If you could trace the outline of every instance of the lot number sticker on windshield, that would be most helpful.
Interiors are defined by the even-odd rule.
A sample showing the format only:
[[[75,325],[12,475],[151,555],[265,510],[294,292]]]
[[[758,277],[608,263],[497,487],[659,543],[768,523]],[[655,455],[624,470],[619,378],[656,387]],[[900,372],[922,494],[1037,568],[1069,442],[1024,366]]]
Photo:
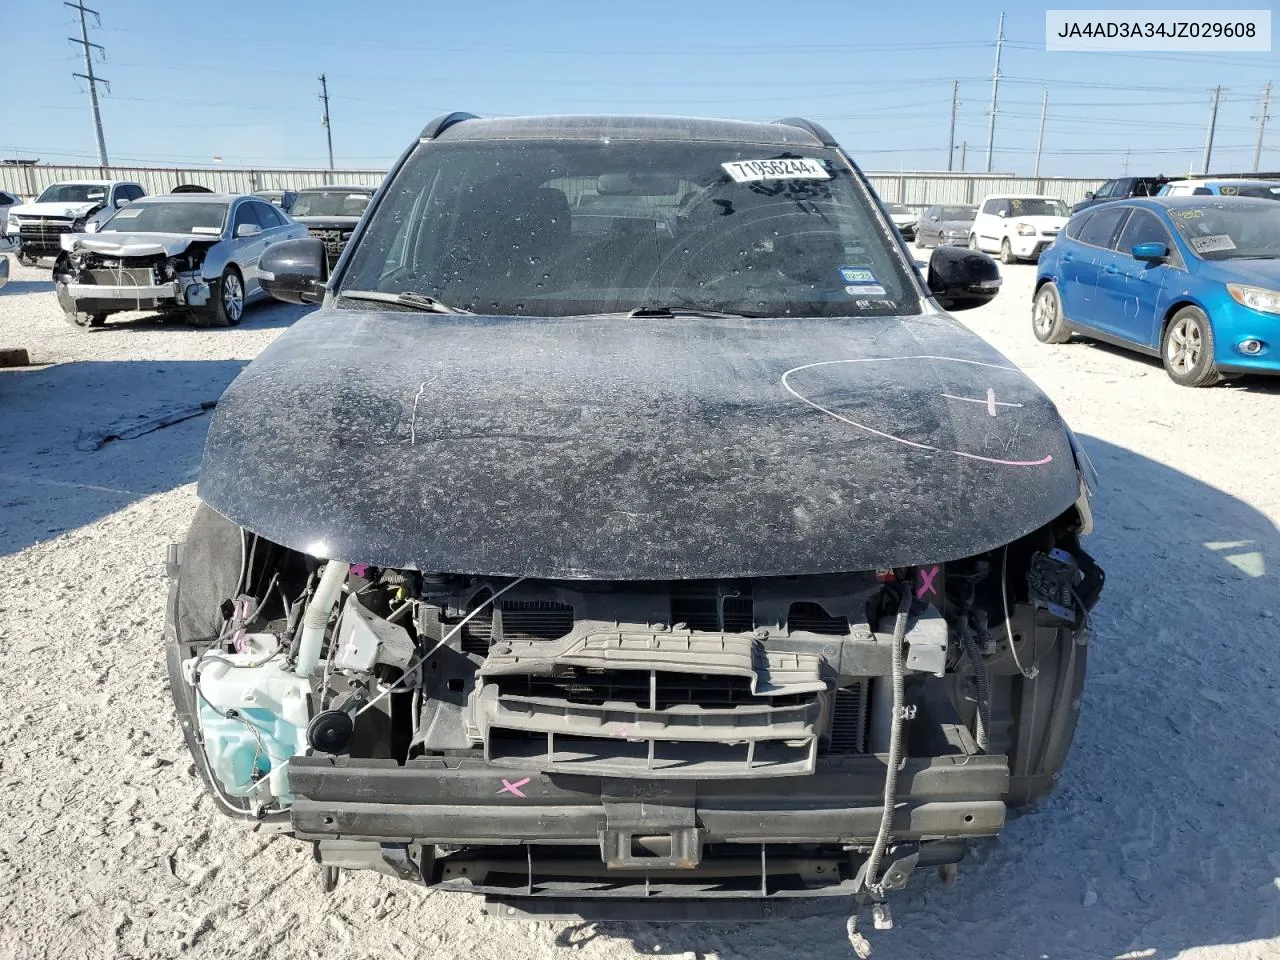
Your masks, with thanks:
[[[830,175],[819,160],[811,158],[775,159],[727,162],[720,165],[734,181],[740,183],[774,180],[830,179]]]
[[[1224,234],[1190,238],[1189,242],[1194,250],[1199,254],[1221,251],[1227,251],[1236,249],[1236,245],[1230,236]]]

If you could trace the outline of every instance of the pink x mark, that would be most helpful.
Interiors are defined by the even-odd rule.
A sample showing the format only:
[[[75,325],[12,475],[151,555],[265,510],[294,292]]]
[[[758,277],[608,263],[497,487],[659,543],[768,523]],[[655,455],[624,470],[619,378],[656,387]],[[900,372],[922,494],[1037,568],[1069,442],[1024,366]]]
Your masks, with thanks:
[[[513,783],[504,778],[501,779],[502,787],[497,793],[500,795],[508,792],[519,798],[526,798],[524,792],[520,789],[530,782],[530,778],[526,777]]]
[[[939,572],[939,567],[935,565],[928,570],[920,570],[921,582],[916,592],[916,599],[922,599],[927,594],[932,594],[936,593],[936,589],[934,581]]]

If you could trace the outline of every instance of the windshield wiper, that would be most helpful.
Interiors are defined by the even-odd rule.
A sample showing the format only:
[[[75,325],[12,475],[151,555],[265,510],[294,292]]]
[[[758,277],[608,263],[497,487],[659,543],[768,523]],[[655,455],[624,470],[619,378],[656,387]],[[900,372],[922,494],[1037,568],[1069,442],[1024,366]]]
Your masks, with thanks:
[[[711,319],[729,319],[746,318],[745,314],[700,309],[695,307],[678,307],[659,306],[638,308],[623,314],[629,318],[672,318],[681,316]]]
[[[427,312],[447,314],[471,314],[471,311],[453,307],[427,295],[410,292],[392,293],[379,291],[343,290],[338,296],[352,299],[393,304]]]

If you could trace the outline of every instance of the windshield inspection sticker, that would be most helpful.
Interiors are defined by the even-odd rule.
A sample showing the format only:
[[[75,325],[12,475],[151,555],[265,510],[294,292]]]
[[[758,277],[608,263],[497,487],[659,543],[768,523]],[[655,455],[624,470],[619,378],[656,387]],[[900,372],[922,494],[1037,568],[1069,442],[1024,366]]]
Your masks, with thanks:
[[[1224,234],[1190,238],[1189,242],[1195,252],[1202,254],[1212,252],[1234,250],[1237,246],[1229,235]]]
[[[873,284],[877,282],[875,277],[871,270],[867,269],[847,266],[841,266],[839,269],[840,275],[843,281],[848,284],[866,283]]]
[[[735,182],[742,183],[775,180],[817,179],[822,180],[830,179],[830,175],[820,160],[809,158],[787,158],[749,161],[738,161],[722,163],[722,167]]]

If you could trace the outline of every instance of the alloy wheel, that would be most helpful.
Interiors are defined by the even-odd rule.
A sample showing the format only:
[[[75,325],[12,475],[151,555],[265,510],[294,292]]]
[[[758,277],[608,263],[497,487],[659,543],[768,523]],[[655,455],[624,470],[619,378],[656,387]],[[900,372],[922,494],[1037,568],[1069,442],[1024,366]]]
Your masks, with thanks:
[[[1198,323],[1193,317],[1188,316],[1178,319],[1170,333],[1167,350],[1170,367],[1180,374],[1189,375],[1199,362],[1202,350],[1202,332]]]

